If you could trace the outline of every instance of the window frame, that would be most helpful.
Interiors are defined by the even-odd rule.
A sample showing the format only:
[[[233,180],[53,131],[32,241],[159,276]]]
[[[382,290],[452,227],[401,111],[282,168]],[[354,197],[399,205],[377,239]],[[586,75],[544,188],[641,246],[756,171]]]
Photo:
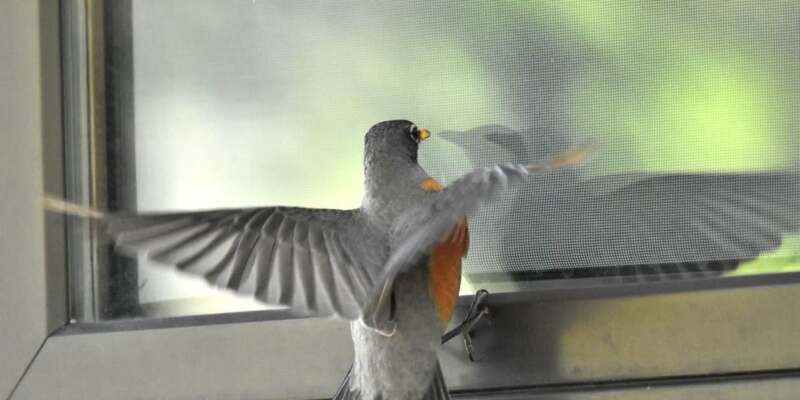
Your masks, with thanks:
[[[14,208],[0,212],[0,226],[24,228],[2,238],[0,249],[6,260],[0,270],[8,279],[0,280],[0,294],[13,300],[0,302],[5,334],[0,346],[6,359],[0,383],[0,391],[11,399],[44,398],[78,399],[93,398],[213,398],[316,399],[332,395],[353,357],[347,322],[324,319],[287,318],[285,312],[271,311],[182,318],[70,324],[66,316],[69,305],[64,249],[66,236],[63,217],[42,214],[39,201],[41,193],[63,194],[63,135],[70,115],[61,116],[62,99],[69,93],[61,75],[59,25],[71,23],[63,19],[97,12],[102,0],[37,1],[3,4],[10,11],[0,13],[18,39],[8,48],[0,44],[0,52],[11,52],[20,62],[2,66],[17,74],[8,133],[0,136],[0,149],[15,149],[2,157],[0,174]],[[626,393],[635,399],[654,387],[668,398],[683,398],[712,389],[727,393],[740,393],[742,386],[773,390],[777,399],[800,391],[800,346],[796,346],[796,332],[800,332],[800,318],[793,317],[800,304],[800,273],[596,288],[548,289],[536,292],[502,293],[491,296],[491,323],[479,326],[475,339],[478,362],[469,363],[458,340],[443,346],[440,355],[447,384],[464,398],[528,398],[538,393],[547,398],[581,399],[581,393]],[[462,315],[469,299],[461,298],[455,319]],[[86,30],[86,43],[95,43],[88,32],[99,33],[96,28]],[[62,11],[71,6],[77,15]],[[95,96],[92,107],[102,107]],[[91,59],[83,65],[92,69]]]

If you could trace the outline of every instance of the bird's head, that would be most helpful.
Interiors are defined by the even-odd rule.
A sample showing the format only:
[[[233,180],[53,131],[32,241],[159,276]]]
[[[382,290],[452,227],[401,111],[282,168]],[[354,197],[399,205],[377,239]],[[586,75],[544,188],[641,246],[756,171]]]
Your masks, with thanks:
[[[419,128],[412,122],[405,120],[393,120],[378,123],[370,128],[365,137],[365,157],[377,156],[384,157],[390,156],[403,157],[407,157],[416,162],[417,160],[418,148],[420,143],[430,137],[430,133],[428,130]]]

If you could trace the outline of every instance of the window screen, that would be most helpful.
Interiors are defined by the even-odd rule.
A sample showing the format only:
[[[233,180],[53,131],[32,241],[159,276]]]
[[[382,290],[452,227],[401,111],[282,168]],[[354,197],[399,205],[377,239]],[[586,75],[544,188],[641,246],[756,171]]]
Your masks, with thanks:
[[[797,166],[800,95],[800,6],[788,1],[550,2],[377,1],[373,2],[137,0],[112,3],[106,14],[106,62],[110,207],[116,210],[161,211],[276,205],[341,208],[358,207],[361,195],[363,135],[372,124],[387,119],[410,119],[433,134],[421,147],[420,164],[444,184],[475,167],[510,161],[538,161],[578,146],[593,146],[592,159],[582,167],[546,173],[504,193],[470,220],[471,246],[465,265],[464,293],[486,286],[508,290],[536,288],[537,282],[567,286],[584,278],[599,284],[644,284],[653,280],[690,279],[797,270]],[[194,314],[260,309],[264,306],[207,288],[203,282],[157,266],[115,257],[92,266],[97,276],[111,276],[109,301],[135,302],[122,313],[111,307],[105,317]]]

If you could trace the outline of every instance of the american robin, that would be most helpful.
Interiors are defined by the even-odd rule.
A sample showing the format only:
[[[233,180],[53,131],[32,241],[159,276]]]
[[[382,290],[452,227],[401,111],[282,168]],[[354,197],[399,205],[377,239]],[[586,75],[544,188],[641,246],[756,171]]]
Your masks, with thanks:
[[[361,207],[350,210],[312,209],[292,207],[271,207],[125,216],[113,216],[108,219],[109,230],[119,249],[132,254],[143,250],[151,260],[175,266],[179,270],[203,276],[210,284],[248,294],[265,303],[282,304],[311,315],[324,316],[334,315],[350,320],[355,357],[353,365],[335,398],[340,399],[449,399],[436,354],[445,326],[450,319],[459,293],[462,259],[468,252],[469,236],[466,218],[500,189],[532,173],[578,163],[587,153],[581,150],[566,154],[551,162],[534,164],[512,163],[476,169],[444,188],[417,163],[418,146],[431,135],[406,119],[377,123],[366,133],[364,154],[365,192]]]

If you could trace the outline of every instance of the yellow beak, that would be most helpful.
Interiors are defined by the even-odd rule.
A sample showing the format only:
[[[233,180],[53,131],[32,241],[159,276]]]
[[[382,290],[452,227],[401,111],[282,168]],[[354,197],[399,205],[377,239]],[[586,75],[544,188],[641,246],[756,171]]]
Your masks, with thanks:
[[[419,137],[420,141],[423,141],[429,138],[430,136],[430,132],[426,129],[420,129],[419,133]]]

